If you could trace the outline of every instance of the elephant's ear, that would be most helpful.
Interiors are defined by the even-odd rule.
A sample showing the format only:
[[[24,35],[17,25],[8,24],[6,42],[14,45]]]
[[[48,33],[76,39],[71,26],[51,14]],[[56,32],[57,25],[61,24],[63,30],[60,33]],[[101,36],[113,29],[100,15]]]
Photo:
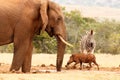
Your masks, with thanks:
[[[48,23],[48,17],[47,13],[48,5],[48,0],[41,0],[40,13],[42,21],[42,25],[41,32],[45,31],[45,29]]]

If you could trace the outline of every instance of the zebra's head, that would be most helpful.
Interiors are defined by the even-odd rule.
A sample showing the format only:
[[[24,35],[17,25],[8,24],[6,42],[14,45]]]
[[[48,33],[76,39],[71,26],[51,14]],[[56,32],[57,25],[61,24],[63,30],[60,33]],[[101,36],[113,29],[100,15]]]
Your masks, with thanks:
[[[93,49],[95,47],[95,43],[94,36],[95,32],[92,30],[89,31],[91,32],[87,32],[87,37],[86,42],[88,49],[89,50]]]

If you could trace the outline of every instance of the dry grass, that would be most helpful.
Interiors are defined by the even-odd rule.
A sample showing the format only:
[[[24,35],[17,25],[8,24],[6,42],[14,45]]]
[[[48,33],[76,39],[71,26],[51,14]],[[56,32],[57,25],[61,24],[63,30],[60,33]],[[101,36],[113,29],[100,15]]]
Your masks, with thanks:
[[[62,72],[56,72],[54,71],[50,73],[39,73],[35,74],[29,73],[25,74],[21,73],[17,74],[18,73],[8,73],[10,72],[0,74],[0,80],[14,80],[12,79],[17,80],[120,80],[120,70],[119,66],[120,62],[120,55],[116,55],[102,54],[96,54],[97,61],[100,66],[100,71],[98,71],[95,69],[93,69],[89,71],[85,69],[86,70],[77,70],[73,69],[67,70],[63,69]],[[56,63],[56,55],[54,54],[34,54],[33,57],[32,62],[32,66],[36,66],[37,67],[38,65],[45,64],[47,66],[51,64],[55,65]],[[8,72],[12,59],[12,54],[8,54],[4,53],[5,54],[0,54],[0,63],[8,64],[8,66],[4,67],[6,66],[0,67],[0,70],[2,67],[3,71],[7,70]],[[68,60],[70,55],[69,54],[65,54],[64,59],[63,66],[63,68],[65,64],[66,64]],[[39,69],[40,69],[40,67],[36,68]],[[55,68],[52,69],[55,70]],[[32,69],[34,69],[33,67]]]

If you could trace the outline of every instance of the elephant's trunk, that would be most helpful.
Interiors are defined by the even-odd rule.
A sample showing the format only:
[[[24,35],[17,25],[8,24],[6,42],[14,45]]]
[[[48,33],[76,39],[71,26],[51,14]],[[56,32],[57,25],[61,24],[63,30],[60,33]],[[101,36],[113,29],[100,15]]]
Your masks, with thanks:
[[[62,64],[64,56],[66,44],[63,43],[59,37],[60,36],[55,37],[57,38],[57,49],[58,47],[57,52],[57,58],[56,65],[57,71],[61,71]],[[65,40],[66,40],[66,36],[62,37],[64,36],[61,37]]]

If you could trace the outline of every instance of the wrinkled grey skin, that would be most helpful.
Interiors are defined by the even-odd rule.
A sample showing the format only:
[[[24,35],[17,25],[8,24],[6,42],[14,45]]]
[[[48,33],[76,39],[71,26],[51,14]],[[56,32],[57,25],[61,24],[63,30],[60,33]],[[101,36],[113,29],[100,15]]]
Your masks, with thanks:
[[[35,34],[40,34],[42,30],[43,31],[46,31],[51,37],[54,36],[56,37],[58,47],[57,52],[57,58],[56,65],[57,71],[61,71],[61,68],[64,55],[65,48],[65,44],[62,42],[58,36],[61,36],[65,41],[66,39],[66,31],[63,16],[61,9],[59,5],[51,1],[47,0],[0,0],[0,45],[6,45],[4,44],[14,43],[14,52],[12,64],[10,70],[11,71],[18,71],[21,67],[22,72],[30,72],[31,64],[32,52],[33,46],[32,41]]]

